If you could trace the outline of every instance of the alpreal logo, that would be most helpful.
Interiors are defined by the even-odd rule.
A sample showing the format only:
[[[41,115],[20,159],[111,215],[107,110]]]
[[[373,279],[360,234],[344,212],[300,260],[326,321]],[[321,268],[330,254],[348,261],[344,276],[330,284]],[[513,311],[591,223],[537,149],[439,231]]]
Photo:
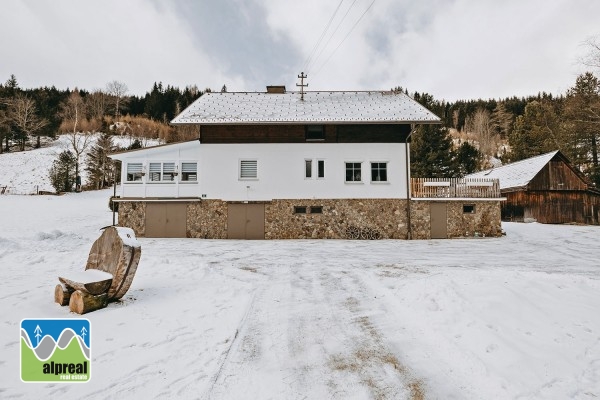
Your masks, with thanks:
[[[91,376],[91,353],[90,342],[91,328],[89,320],[85,319],[23,319],[21,323],[21,379],[25,382],[88,382]]]

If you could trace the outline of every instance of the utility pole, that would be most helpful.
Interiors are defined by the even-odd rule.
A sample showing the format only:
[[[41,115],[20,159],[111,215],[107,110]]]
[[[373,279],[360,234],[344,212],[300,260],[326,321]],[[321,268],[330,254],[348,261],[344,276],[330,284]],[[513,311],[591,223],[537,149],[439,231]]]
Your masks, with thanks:
[[[308,87],[308,83],[304,84],[304,79],[308,77],[303,73],[305,72],[301,72],[301,74],[297,76],[300,78],[301,82],[300,84],[296,83],[296,86],[300,87],[301,95],[301,99],[303,102],[304,98],[304,87]]]

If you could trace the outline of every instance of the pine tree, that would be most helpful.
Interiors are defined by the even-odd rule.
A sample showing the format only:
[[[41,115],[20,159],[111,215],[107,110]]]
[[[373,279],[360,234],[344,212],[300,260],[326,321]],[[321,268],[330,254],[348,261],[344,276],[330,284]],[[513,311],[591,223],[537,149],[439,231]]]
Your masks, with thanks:
[[[456,170],[458,175],[462,176],[473,173],[479,170],[481,164],[482,158],[482,154],[476,147],[465,141],[461,144],[456,152],[456,156],[455,160],[456,164]]]
[[[446,127],[427,125],[422,127],[412,136],[411,151],[411,175],[416,178],[446,178],[455,176],[456,172],[456,166],[454,160],[454,152],[452,148],[452,140]]]
[[[88,173],[88,185],[96,189],[101,189],[110,186],[115,181],[115,165],[113,160],[107,157],[109,154],[117,150],[113,143],[112,136],[107,133],[103,133],[93,147],[92,147],[87,155],[87,165],[86,170]]]
[[[564,148],[566,146],[563,125],[552,101],[545,99],[540,100],[533,100],[526,105],[524,115],[518,116],[515,122],[514,128],[509,138],[509,142],[511,147],[510,161],[516,161],[535,156],[555,150]]]
[[[568,122],[568,130],[570,135],[571,151],[566,154],[576,166],[580,167],[596,185],[600,188],[600,169],[598,151],[598,144],[600,140],[600,80],[591,73],[587,72],[577,77],[575,86],[568,91],[565,103],[565,115]]]
[[[58,158],[54,161],[49,173],[51,183],[57,192],[71,192],[76,181],[76,175],[75,171],[76,159],[74,155],[68,149],[59,154]]]

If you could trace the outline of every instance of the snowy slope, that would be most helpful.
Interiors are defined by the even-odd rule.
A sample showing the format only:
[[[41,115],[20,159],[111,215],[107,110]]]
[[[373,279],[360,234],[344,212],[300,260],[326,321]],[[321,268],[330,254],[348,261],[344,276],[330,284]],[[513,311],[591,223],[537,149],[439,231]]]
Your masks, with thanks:
[[[19,379],[19,325],[22,318],[78,318],[53,302],[53,292],[59,273],[82,270],[91,244],[113,219],[106,205],[110,190],[58,196],[1,196],[0,263],[4,287],[0,299],[0,398],[59,398],[287,399],[592,399],[600,397],[600,306],[599,227],[504,223],[506,238],[417,241],[355,241],[335,240],[243,241],[140,238],[142,257],[133,285],[123,301],[86,315],[92,323],[92,380],[83,384],[24,384]]]
[[[13,152],[0,154],[0,187],[7,186],[9,193],[16,194],[32,194],[38,191],[54,191],[48,176],[49,170],[53,162],[62,151],[71,149],[68,135],[61,135],[55,141],[51,142],[49,146],[23,152]],[[119,137],[115,136],[113,139],[115,145],[122,147],[126,147],[130,145],[135,138],[127,136]],[[159,140],[142,138],[144,147],[160,144]],[[84,183],[87,175],[85,171],[85,157],[82,157],[80,168],[82,179]],[[99,137],[99,133],[93,136],[93,143]]]

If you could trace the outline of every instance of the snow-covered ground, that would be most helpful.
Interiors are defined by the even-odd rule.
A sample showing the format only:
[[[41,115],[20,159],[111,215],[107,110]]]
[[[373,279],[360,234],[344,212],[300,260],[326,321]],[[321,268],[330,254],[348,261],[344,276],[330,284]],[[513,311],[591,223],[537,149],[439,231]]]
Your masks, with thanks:
[[[51,141],[48,146],[33,150],[0,154],[0,187],[7,187],[10,194],[33,194],[39,191],[54,191],[49,179],[49,170],[53,162],[61,152],[72,149],[69,139],[69,135],[60,135],[55,141]],[[129,136],[113,136],[114,145],[124,148],[129,146],[136,138]],[[81,159],[80,169],[83,183],[85,183],[87,175],[85,170],[86,164],[86,156]],[[144,147],[160,144],[159,140],[153,139],[140,138]],[[92,147],[100,134],[94,134],[88,148]]]
[[[600,398],[600,227],[504,223],[507,235],[501,238],[422,241],[352,241],[338,240],[242,241],[140,238],[143,254],[133,285],[123,301],[86,315],[92,323],[92,378],[88,384],[24,384],[19,379],[19,326],[22,318],[78,318],[52,301],[58,274],[83,269],[89,249],[103,227],[113,221],[107,206],[110,190],[58,196],[0,196],[0,264],[3,286],[0,296],[0,398],[71,398],[342,399],[589,399]]]

